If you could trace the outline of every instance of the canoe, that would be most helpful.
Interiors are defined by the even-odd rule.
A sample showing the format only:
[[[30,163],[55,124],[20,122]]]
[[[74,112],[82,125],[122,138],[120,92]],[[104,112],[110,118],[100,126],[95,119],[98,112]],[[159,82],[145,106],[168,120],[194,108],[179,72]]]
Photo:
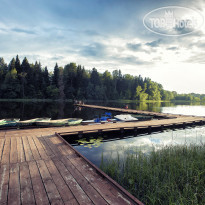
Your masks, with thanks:
[[[153,118],[153,116],[141,115],[131,115],[141,121],[146,121],[154,119]]]
[[[76,125],[80,124],[82,121],[82,119],[78,118],[71,118],[69,119],[68,120],[68,124],[69,126]]]
[[[122,114],[114,116],[116,119],[122,121],[127,122],[138,121],[138,119],[134,117],[133,117],[129,114]]]
[[[36,118],[34,125],[35,124],[36,125],[40,125],[42,121],[43,122],[50,122],[51,118]]]
[[[33,119],[22,121],[17,122],[17,125],[20,126],[31,126],[37,124],[35,123],[41,121],[46,120],[50,120],[50,118],[35,118]]]
[[[9,126],[13,127],[11,126],[16,126],[18,121],[20,121],[20,119],[15,118],[11,118],[9,119],[4,119],[4,123],[3,121],[0,125],[2,127],[11,127]]]
[[[86,121],[81,121],[83,122],[80,124],[85,125],[96,123],[95,122],[94,120],[84,120]]]
[[[47,120],[37,121],[36,124],[42,126],[63,126],[68,125],[68,120],[70,119],[60,119],[58,120]]]
[[[5,123],[5,119],[1,119],[0,121],[0,125]]]

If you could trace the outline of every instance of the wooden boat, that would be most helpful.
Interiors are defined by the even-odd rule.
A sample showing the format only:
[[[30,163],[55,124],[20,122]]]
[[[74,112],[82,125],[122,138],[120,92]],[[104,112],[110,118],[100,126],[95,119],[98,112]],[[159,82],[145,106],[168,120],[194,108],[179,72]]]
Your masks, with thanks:
[[[133,117],[129,114],[122,114],[114,116],[116,119],[122,121],[127,122],[138,121],[138,119],[134,117]]]
[[[35,123],[41,121],[46,120],[50,120],[50,118],[35,118],[33,119],[22,121],[17,122],[17,125],[20,126],[31,126],[37,124]]]
[[[48,121],[48,122],[52,119],[50,118],[36,118],[35,123],[33,124],[38,125],[40,124],[38,123],[41,123],[43,121]]]
[[[154,119],[153,118],[153,116],[141,115],[131,115],[136,118],[140,121],[146,121]]]
[[[9,126],[13,127],[11,126],[16,126],[18,121],[19,121],[21,120],[16,118],[12,118],[10,119],[3,119],[5,120],[1,122],[0,126],[3,127],[11,127]]]
[[[38,121],[37,120],[36,125],[43,126],[63,126],[68,125],[68,120],[70,119],[61,119],[57,120],[46,120]]]
[[[69,119],[68,120],[68,124],[69,126],[76,125],[80,124],[82,121],[82,119],[78,118],[71,118]]]
[[[96,122],[93,120],[85,120],[84,122],[83,120],[81,124],[83,125],[94,124]]]
[[[0,125],[5,123],[5,119],[1,119],[0,121]]]

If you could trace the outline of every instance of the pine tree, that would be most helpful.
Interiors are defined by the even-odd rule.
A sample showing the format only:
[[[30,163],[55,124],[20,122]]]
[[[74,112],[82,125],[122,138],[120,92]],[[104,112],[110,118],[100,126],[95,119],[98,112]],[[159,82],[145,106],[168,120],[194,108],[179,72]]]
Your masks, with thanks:
[[[9,71],[13,70],[14,68],[15,70],[15,59],[13,57],[12,60],[10,62],[9,67]]]
[[[15,67],[17,71],[17,75],[18,74],[22,72],[20,61],[18,55],[16,56]]]
[[[56,86],[56,88],[58,88],[58,84],[59,74],[59,68],[57,62],[54,68],[54,72],[52,78],[52,85]]]

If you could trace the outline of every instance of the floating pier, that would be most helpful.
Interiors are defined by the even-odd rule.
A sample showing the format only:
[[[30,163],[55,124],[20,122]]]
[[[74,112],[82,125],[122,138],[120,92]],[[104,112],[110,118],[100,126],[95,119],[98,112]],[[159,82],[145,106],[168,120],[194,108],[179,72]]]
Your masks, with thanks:
[[[62,132],[58,133],[62,136],[76,135],[80,135],[91,133],[101,133],[105,132],[118,131],[122,133],[128,130],[133,130],[136,135],[138,131],[142,131],[143,130],[146,132],[151,132],[157,130],[162,130],[166,128],[172,128],[170,129],[179,128],[184,128],[188,126],[199,125],[204,125],[205,123],[205,117],[204,117],[181,115],[170,114],[153,112],[136,110],[128,109],[116,108],[108,107],[93,105],[76,105],[78,106],[99,109],[122,112],[122,113],[137,114],[151,115],[152,116],[159,117],[161,118],[157,120],[143,121],[127,122],[96,124],[81,126],[69,127],[66,132]]]
[[[138,200],[100,170],[60,137],[54,133],[57,132],[61,132],[69,129],[66,127],[64,128],[44,128],[24,130],[12,130],[0,131],[0,204],[13,204],[17,205],[24,204],[38,204],[42,205],[53,204],[59,205],[63,204],[67,205],[82,204],[88,205],[93,204],[127,205],[134,204],[143,205],[143,203]]]
[[[92,105],[79,105],[86,107],[123,112],[124,113],[143,114],[162,117],[160,120],[141,121],[121,123],[111,123],[65,127],[26,129],[16,130],[0,130],[0,204],[43,204],[67,204],[106,204],[117,205],[136,204],[140,205],[144,204],[129,193],[72,147],[62,136],[66,139],[70,135],[82,135],[88,133],[100,133],[114,131],[118,131],[122,133],[127,130],[132,130],[136,132],[143,129],[150,131],[157,129],[163,129],[166,127],[178,128],[176,127],[185,127],[191,125],[205,125],[205,117],[175,115],[126,109],[105,107]]]

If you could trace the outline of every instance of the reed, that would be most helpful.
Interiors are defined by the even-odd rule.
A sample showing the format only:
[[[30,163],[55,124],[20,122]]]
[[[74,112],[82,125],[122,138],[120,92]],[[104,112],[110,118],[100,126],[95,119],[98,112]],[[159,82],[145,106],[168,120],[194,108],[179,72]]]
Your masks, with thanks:
[[[117,159],[109,158],[111,159],[105,161],[102,154],[101,165],[101,169],[137,198],[146,204],[174,204],[187,205],[205,204],[205,144],[200,145],[166,146],[159,150],[153,149],[150,153],[146,154],[140,151],[125,154],[123,158],[120,159],[119,154]]]

